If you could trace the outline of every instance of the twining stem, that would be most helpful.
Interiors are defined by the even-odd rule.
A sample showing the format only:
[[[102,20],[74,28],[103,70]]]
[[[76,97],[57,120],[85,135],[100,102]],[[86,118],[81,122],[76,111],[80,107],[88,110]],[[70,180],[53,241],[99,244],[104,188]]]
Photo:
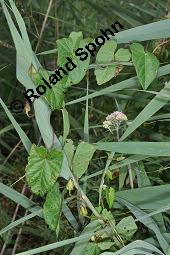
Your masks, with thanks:
[[[101,216],[94,207],[90,200],[88,198],[80,187],[77,180],[76,179],[73,175],[71,177],[74,183],[74,184],[80,195],[82,200],[85,202],[88,207],[97,218],[99,219],[103,218]]]
[[[107,160],[105,168],[103,172],[100,185],[99,190],[99,206],[101,205],[102,193],[104,182],[105,176],[108,170],[112,160],[115,153],[116,152],[111,152],[109,155],[108,160]],[[119,126],[117,126],[116,131],[117,141],[119,141]],[[112,133],[111,129],[110,132]]]
[[[111,162],[115,153],[116,152],[111,152],[107,160],[105,168],[103,172],[100,185],[99,190],[99,207],[101,204],[102,193],[104,182],[104,181],[106,173],[107,172]]]

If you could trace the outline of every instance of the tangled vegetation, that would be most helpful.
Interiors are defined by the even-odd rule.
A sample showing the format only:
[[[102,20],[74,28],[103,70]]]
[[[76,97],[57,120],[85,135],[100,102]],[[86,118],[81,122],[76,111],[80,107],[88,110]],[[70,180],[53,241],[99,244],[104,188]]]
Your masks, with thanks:
[[[0,155],[0,255],[62,254],[67,255],[127,255],[138,254],[149,255],[153,254],[170,255],[170,183],[169,165],[170,147],[169,129],[170,69],[170,0],[137,1],[133,0],[111,1],[50,0],[26,1],[0,0],[1,12],[0,64],[2,95],[0,99],[1,108]],[[95,38],[117,21],[121,29],[102,43],[94,44]],[[37,91],[37,96],[28,96],[30,91]],[[17,102],[21,103],[21,112]],[[27,101],[23,98],[27,95]]]

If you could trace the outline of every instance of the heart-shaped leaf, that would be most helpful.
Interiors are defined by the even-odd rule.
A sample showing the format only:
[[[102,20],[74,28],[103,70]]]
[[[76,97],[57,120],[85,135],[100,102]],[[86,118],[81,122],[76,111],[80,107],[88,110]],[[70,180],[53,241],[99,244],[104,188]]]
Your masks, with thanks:
[[[118,50],[115,55],[115,60],[118,61],[125,61],[125,62],[130,60],[131,58],[131,54],[129,50],[127,49],[122,48],[118,49]]]
[[[43,207],[43,213],[46,223],[49,225],[50,229],[55,230],[53,231],[58,231],[59,225],[59,221],[61,213],[62,205],[62,199],[61,194],[59,189],[59,185],[57,182],[48,193],[46,197],[46,200]]]
[[[117,45],[116,41],[111,40],[113,41],[108,41],[102,46],[98,52],[96,59],[96,63],[101,65],[102,64],[108,63],[114,61],[114,54],[117,47]],[[105,67],[100,66],[95,69],[95,74],[98,86],[99,85],[100,85],[107,82],[108,81],[116,75],[116,65],[113,64],[113,65]]]
[[[141,44],[137,43],[133,43],[130,47],[130,48],[132,52],[132,60],[136,70],[137,76],[141,84],[144,89],[147,89],[148,87],[154,79],[156,77],[159,66],[159,62],[155,55],[154,54],[149,52],[145,52],[143,47]]]
[[[88,167],[90,161],[96,149],[95,146],[94,146],[90,144],[85,142],[81,142],[78,146],[73,159],[72,165],[73,171],[76,177],[79,178],[85,173]]]
[[[38,147],[34,144],[31,149],[30,154],[28,160],[28,164],[26,168],[26,176],[29,186],[30,186],[33,193],[43,195],[49,191],[56,181],[60,173],[63,160],[63,154],[62,152],[57,150],[58,149],[53,149],[49,151],[44,147],[42,146]]]

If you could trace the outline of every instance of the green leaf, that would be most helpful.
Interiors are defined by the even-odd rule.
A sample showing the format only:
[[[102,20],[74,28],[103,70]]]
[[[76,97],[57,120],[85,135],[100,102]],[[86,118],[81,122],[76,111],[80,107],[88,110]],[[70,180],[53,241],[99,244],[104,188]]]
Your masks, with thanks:
[[[105,250],[109,250],[114,244],[114,242],[108,241],[103,241],[105,242],[100,242],[97,244],[100,249],[100,250],[104,251]]]
[[[111,65],[113,66],[108,66],[104,68],[101,67],[97,69],[95,69],[95,74],[98,86],[99,85],[101,85],[107,82],[115,76],[116,72],[116,65]]]
[[[84,250],[82,251],[81,255],[96,255],[100,254],[100,250],[97,245],[98,244],[92,243],[88,243]]]
[[[137,226],[133,217],[131,216],[129,216],[124,218],[116,225],[116,229],[117,231],[121,236],[124,240],[129,241],[130,241],[133,236],[137,230]]]
[[[118,50],[115,55],[115,60],[118,61],[129,61],[131,58],[131,54],[129,50],[127,49],[122,48],[118,49]]]
[[[59,189],[59,185],[60,184],[56,183],[55,184],[49,192],[47,193],[46,200],[43,207],[43,212],[46,223],[49,225],[50,229],[55,230],[53,231],[58,231],[59,223],[62,207],[62,199],[61,194]]]
[[[62,165],[63,160],[63,156],[62,152],[57,150],[58,149],[53,149],[49,151],[44,147],[42,146],[38,147],[34,144],[31,149],[30,155],[28,159],[28,164],[26,168],[26,176],[29,186],[30,186],[33,193],[43,195],[49,191],[56,181],[60,173]]]
[[[93,145],[90,144],[85,142],[81,142],[78,146],[73,159],[72,165],[73,171],[76,177],[79,178],[85,173],[88,167],[90,160],[91,160],[94,153],[96,149]]]
[[[96,61],[97,64],[103,64],[108,63],[114,61],[114,54],[117,47],[117,45],[116,41],[107,41],[99,50],[97,54]],[[116,75],[116,65],[113,64],[112,66],[102,67],[98,67],[95,69],[95,73],[98,86],[99,85],[100,85],[107,82],[108,81]]]
[[[143,88],[143,89],[147,89],[148,87],[154,79],[156,77],[159,66],[159,62],[155,55],[154,54],[149,52],[145,52],[143,47],[141,44],[137,43],[133,43],[130,47],[130,48],[132,52],[132,60],[136,70],[137,76]]]
[[[60,108],[64,107],[64,90],[62,87],[61,83],[56,83],[56,85],[51,84],[51,87],[53,88],[48,88],[48,87],[44,82],[42,79],[43,77],[50,85],[49,79],[50,73],[46,70],[42,68],[39,68],[38,72],[33,66],[32,64],[29,70],[29,73],[32,80],[36,86],[36,87],[43,84],[46,88],[46,92],[43,96],[48,103],[51,109],[53,110],[58,109],[62,109]]]
[[[115,220],[112,213],[111,212],[111,211],[106,210],[108,209],[103,209],[101,214],[104,220],[109,221],[113,224],[111,225],[115,225]]]
[[[70,38],[64,38],[60,39],[57,41],[58,51],[58,65],[66,70],[65,65],[68,62],[67,57],[69,57],[76,66],[72,71],[68,72],[67,78],[66,77],[64,78],[68,80],[66,85],[65,82],[62,78],[61,83],[62,83],[64,87],[69,87],[71,83],[76,84],[80,82],[84,77],[88,68],[90,61],[90,53],[88,56],[84,61],[82,61],[75,55],[75,51],[79,48],[84,48],[86,44],[84,40],[83,39],[82,32],[72,32],[69,37]]]
[[[65,146],[64,147],[64,151],[66,155],[69,165],[70,167],[71,165],[74,153],[74,145],[72,140],[70,139],[66,139]]]
[[[106,42],[99,50],[97,54],[96,61],[96,63],[100,64],[105,63],[106,63],[110,62],[114,60],[114,54],[116,50],[117,46],[117,45],[116,41],[110,40],[108,41],[106,41]]]
[[[110,187],[106,189],[106,198],[109,208],[111,209],[113,205],[115,198],[115,189],[111,187]]]
[[[91,222],[86,226],[85,227],[79,237],[80,238],[80,242],[79,240],[75,245],[75,246],[71,252],[70,255],[82,255],[83,251],[85,250],[89,243],[90,238],[95,235],[95,232],[101,229],[101,226],[98,220],[96,220]],[[87,236],[83,238],[85,239],[83,240],[81,240],[81,236]],[[89,233],[90,235],[90,236],[88,235]]]
[[[62,88],[60,87],[56,84],[57,85],[52,85],[54,86],[50,89],[48,89],[44,95],[45,98],[49,104],[51,109],[53,110],[58,109],[60,109],[64,107],[64,94]]]

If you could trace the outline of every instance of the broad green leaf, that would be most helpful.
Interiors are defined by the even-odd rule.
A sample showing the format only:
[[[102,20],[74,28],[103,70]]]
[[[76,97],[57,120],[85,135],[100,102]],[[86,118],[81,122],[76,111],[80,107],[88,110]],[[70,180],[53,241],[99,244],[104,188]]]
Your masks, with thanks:
[[[90,144],[85,142],[81,142],[78,146],[73,159],[72,164],[73,171],[76,177],[79,178],[85,173],[88,167],[90,160],[91,160],[94,153],[96,149],[95,146],[94,146]]]
[[[100,249],[100,250],[104,251],[105,250],[109,250],[114,244],[114,242],[108,241],[103,241],[105,242],[100,242],[97,244]]]
[[[58,149],[53,149],[49,151],[44,147],[42,146],[38,147],[35,145],[33,145],[28,159],[28,164],[26,168],[26,177],[29,185],[33,193],[43,195],[49,191],[56,181],[60,174],[61,169],[63,160],[63,156],[62,152],[57,150]]]
[[[137,226],[133,217],[131,216],[129,216],[124,218],[116,225],[116,229],[117,231],[124,240],[129,241],[130,241],[133,236],[137,230]]]
[[[111,212],[111,211],[106,210],[108,209],[103,209],[101,214],[104,220],[112,222],[112,225],[115,225],[115,220],[112,213]]]
[[[108,63],[112,61],[114,61],[114,54],[116,50],[117,46],[117,45],[116,41],[108,40],[110,41],[106,41],[104,45],[102,45],[97,54],[96,58],[96,62],[97,64]]]
[[[62,38],[57,41],[58,53],[58,57],[57,62],[58,66],[63,68],[67,73],[67,75],[63,74],[63,79],[62,77],[61,83],[64,88],[67,88],[72,85],[71,84],[70,74],[72,71],[70,72],[66,70],[65,64],[68,62],[67,57],[69,57],[73,62],[74,67],[76,64],[72,59],[74,55],[73,50],[74,52],[73,46],[73,42],[71,38]],[[74,71],[72,64],[70,64],[70,66]],[[77,69],[77,67],[74,68]]]
[[[145,52],[143,46],[138,43],[133,43],[130,47],[130,48],[132,52],[132,60],[136,70],[137,76],[143,88],[143,89],[147,89],[148,87],[154,79],[156,77],[159,66],[159,62],[155,55],[154,54],[149,52]]]
[[[73,49],[77,49],[78,48],[80,43],[83,39],[83,34],[80,30],[80,32],[76,32],[74,31],[70,33],[69,38],[73,39],[72,40],[72,45]]]
[[[52,85],[54,86],[50,89],[48,89],[44,95],[44,97],[47,101],[49,103],[50,107],[52,110],[59,109],[63,108],[65,104],[64,103],[64,94],[62,88],[56,84],[57,85]]]
[[[71,252],[70,255],[82,255],[83,251],[85,250],[89,243],[90,238],[95,234],[95,232],[101,228],[101,226],[98,220],[97,220],[90,222],[84,229],[80,236],[79,235],[80,241],[78,241],[75,245],[75,246]],[[81,240],[81,236],[84,236],[82,235],[86,235],[86,239],[85,237],[84,240]],[[90,234],[91,234],[91,236],[87,235]]]
[[[81,253],[81,255],[96,255],[100,254],[100,250],[97,245],[96,243],[91,243],[89,242],[85,248]]]
[[[87,59],[83,61],[79,60],[79,56],[78,58],[75,54],[75,50],[79,48],[84,48],[86,45],[87,44],[83,38],[82,32],[72,32],[69,37],[72,39],[72,44],[73,42],[72,49],[73,47],[72,59],[73,61],[76,65],[77,66],[73,71],[69,72],[69,77],[73,84],[77,84],[78,83],[82,80],[85,75],[89,65],[90,61],[90,53],[87,58]]]
[[[103,64],[108,63],[114,61],[114,54],[117,47],[117,45],[116,41],[107,41],[99,50],[97,54],[96,60],[96,64]],[[97,81],[97,84],[100,85],[107,82],[108,81],[116,75],[116,65],[113,64],[112,66],[102,67],[98,67],[95,69],[95,73]]]
[[[64,105],[64,91],[60,83],[59,82],[54,85],[49,82],[49,80],[50,72],[42,68],[39,68],[38,72],[33,66],[32,64],[29,70],[29,73],[32,80],[36,86],[36,87],[40,85],[45,85],[46,89],[46,93],[42,96],[45,98],[49,105],[52,110],[59,109],[61,109]],[[42,79],[43,77],[49,84],[52,88],[50,88],[46,85]]]
[[[57,231],[59,226],[59,222],[61,214],[62,206],[62,199],[61,194],[59,188],[59,184],[57,183],[55,183],[51,190],[47,193],[46,199],[43,208],[43,214],[46,222],[52,230]]]
[[[115,60],[118,61],[129,61],[131,58],[131,54],[128,49],[121,48],[119,49],[118,50],[115,54]]]
[[[73,142],[71,139],[66,139],[65,146],[64,147],[64,151],[66,155],[68,162],[69,166],[71,166],[74,153],[74,149],[75,149]]]
[[[90,53],[88,56],[84,61],[82,61],[75,55],[75,51],[79,48],[84,48],[86,44],[82,37],[82,33],[80,32],[72,32],[69,37],[70,38],[64,38],[60,39],[57,41],[58,51],[58,64],[59,66],[64,68],[68,73],[67,78],[65,76],[65,79],[67,79],[67,84],[63,84],[66,82],[62,79],[61,82],[64,87],[68,87],[72,84],[76,84],[80,82],[84,77],[88,68],[90,60]],[[67,71],[65,65],[68,62],[67,57],[68,57],[72,60],[73,64],[70,63],[69,66],[74,70],[70,71]]]
[[[106,189],[106,198],[109,208],[111,209],[113,205],[115,198],[115,189],[111,187],[110,187]]]
[[[98,86],[99,85],[101,85],[107,82],[111,79],[116,75],[116,65],[114,65],[106,67],[102,68],[104,67],[99,67],[95,69],[95,74]]]

